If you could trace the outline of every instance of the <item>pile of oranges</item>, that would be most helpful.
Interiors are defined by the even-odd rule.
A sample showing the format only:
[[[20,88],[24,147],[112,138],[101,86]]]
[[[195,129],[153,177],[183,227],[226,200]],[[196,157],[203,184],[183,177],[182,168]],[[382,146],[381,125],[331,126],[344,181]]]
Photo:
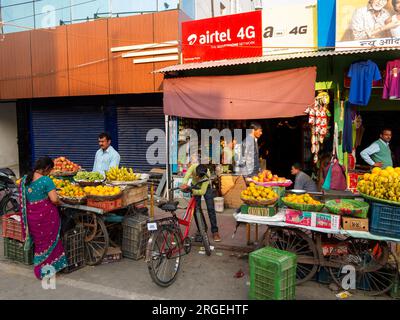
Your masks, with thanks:
[[[93,186],[88,186],[84,187],[84,191],[87,195],[96,196],[113,196],[117,195],[121,193],[121,189],[119,187],[115,186],[116,187],[110,186],[102,186],[100,185],[95,187]]]

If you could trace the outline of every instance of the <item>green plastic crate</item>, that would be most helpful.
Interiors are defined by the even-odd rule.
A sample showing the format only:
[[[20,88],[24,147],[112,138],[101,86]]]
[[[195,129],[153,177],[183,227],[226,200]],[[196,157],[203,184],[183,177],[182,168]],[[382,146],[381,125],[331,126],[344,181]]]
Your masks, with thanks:
[[[276,204],[269,206],[252,206],[245,204],[241,206],[241,213],[244,214],[248,214],[260,216],[266,216],[270,217],[276,215],[277,211],[277,207]]]
[[[13,239],[8,238],[4,238],[4,256],[9,259],[26,264],[27,265],[32,265],[33,263],[33,259],[34,253],[32,248],[29,250],[24,250],[24,243]]]
[[[265,247],[249,254],[250,274],[250,283],[249,298],[253,300],[295,300],[296,278],[297,256],[293,253],[270,247]]]

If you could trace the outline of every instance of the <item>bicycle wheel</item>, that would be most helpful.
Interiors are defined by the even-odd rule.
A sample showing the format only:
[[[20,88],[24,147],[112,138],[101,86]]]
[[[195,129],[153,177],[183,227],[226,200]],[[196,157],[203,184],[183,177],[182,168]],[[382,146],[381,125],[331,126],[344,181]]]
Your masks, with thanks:
[[[198,224],[199,231],[202,237],[202,241],[205,249],[206,255],[209,256],[211,255],[211,251],[209,239],[206,231],[204,222],[204,218],[200,210],[195,210],[196,219]]]
[[[182,247],[180,238],[178,232],[169,226],[163,226],[160,230],[152,235],[148,243],[149,249],[149,258],[146,259],[149,272],[152,279],[156,284],[162,287],[168,287],[175,281],[180,268],[182,251]]]

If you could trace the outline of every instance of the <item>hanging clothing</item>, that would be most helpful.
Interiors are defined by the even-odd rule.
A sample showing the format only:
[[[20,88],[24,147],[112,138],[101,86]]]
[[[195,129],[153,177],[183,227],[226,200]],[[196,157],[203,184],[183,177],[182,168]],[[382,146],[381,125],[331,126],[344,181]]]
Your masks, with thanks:
[[[372,60],[367,60],[351,64],[350,69],[347,76],[351,78],[350,89],[349,102],[355,105],[359,105],[366,106],[369,102],[371,94],[372,88],[372,82],[381,79],[381,75],[378,66]]]
[[[348,100],[345,104],[344,128],[343,131],[343,139],[342,146],[343,152],[351,153],[353,148],[353,120],[355,112],[354,106],[352,106]]]
[[[400,96],[400,59],[399,59],[387,62],[386,69],[386,74],[382,98],[385,99],[398,99]]]

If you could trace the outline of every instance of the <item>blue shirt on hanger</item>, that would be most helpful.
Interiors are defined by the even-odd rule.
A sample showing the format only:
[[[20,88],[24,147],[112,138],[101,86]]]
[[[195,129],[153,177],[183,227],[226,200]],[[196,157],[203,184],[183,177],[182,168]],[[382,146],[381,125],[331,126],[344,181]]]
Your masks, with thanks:
[[[378,66],[372,60],[367,60],[351,64],[350,69],[347,76],[351,78],[349,100],[350,104],[366,106],[368,103],[371,95],[372,85],[373,81],[381,80],[381,75]]]

